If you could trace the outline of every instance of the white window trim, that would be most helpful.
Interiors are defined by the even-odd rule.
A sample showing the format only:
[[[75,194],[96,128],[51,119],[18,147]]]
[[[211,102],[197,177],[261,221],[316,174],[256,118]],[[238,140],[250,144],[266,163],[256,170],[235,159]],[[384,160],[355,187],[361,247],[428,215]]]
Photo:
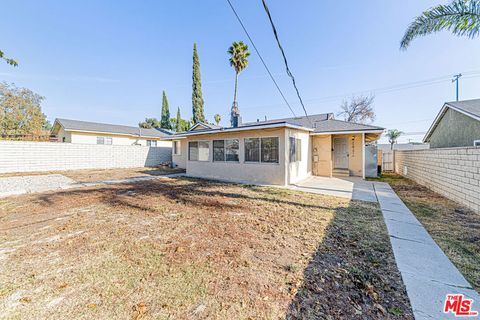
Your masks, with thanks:
[[[99,145],[113,145],[113,137],[105,136],[96,136],[96,144]],[[98,138],[102,138],[103,139],[103,143],[98,143]],[[109,138],[111,143],[106,143],[107,138],[108,140]]]
[[[259,139],[259,161],[244,161],[245,164],[253,164],[274,165],[279,165],[280,163],[280,137],[278,136],[263,136],[261,137],[246,137],[243,139],[244,149],[244,158],[245,156],[245,151],[246,149],[245,144],[245,140],[248,139]],[[278,140],[278,162],[263,162],[262,159],[262,138],[277,138]]]
[[[476,147],[480,147],[480,138],[479,140],[475,140],[473,141],[473,145]]]
[[[193,141],[188,141],[187,152],[187,157],[188,161],[197,162],[210,162],[210,148],[211,148],[210,144],[210,140],[191,140]],[[195,142],[199,143],[197,144],[198,156],[199,154],[199,147],[198,147],[200,142],[206,142],[208,145],[208,159],[206,160],[191,160],[190,157],[190,148],[189,146],[190,142]],[[213,149],[213,146],[212,147]]]

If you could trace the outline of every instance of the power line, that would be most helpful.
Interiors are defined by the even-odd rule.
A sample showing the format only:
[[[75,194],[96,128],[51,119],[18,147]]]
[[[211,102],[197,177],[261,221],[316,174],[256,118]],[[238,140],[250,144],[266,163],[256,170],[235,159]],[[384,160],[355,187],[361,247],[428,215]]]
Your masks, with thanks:
[[[286,98],[269,69],[251,37],[248,32],[241,19],[237,13],[230,0],[226,0],[236,17],[243,29],[255,50],[265,68],[276,87],[278,91],[282,97],[285,103],[288,107],[294,116],[295,117],[297,116],[296,115]]]
[[[266,0],[262,0],[263,5],[268,17],[273,30],[274,35],[279,48],[282,54],[286,68],[286,71],[289,76],[292,80],[293,85],[296,91],[296,93],[307,118],[308,120],[308,115],[302,99],[296,84],[295,78],[291,72],[289,68],[287,59],[284,51],[279,39],[276,28],[273,21],[267,5],[265,1]]]

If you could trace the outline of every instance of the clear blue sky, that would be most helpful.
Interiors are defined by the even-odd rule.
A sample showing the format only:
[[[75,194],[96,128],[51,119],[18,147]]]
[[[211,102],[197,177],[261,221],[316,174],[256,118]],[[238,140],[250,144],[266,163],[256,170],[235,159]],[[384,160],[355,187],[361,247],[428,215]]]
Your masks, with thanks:
[[[215,113],[222,114],[222,124],[227,124],[233,93],[234,73],[228,63],[227,50],[232,41],[248,41],[225,0],[177,1],[70,1],[3,0],[0,24],[0,48],[10,57],[17,59],[21,65],[15,68],[0,62],[0,81],[14,82],[18,86],[27,87],[46,97],[43,108],[50,121],[57,117],[130,125],[136,125],[146,117],[160,117],[162,90],[166,90],[172,116],[180,105],[183,118],[191,118],[191,75],[193,42],[198,44],[206,116],[211,122]],[[306,1],[269,0],[269,5],[292,69],[309,113],[338,112],[341,101],[357,92],[376,92],[375,108],[377,115],[375,124],[408,132],[425,132],[444,101],[455,99],[454,85],[446,78],[435,84],[393,91],[375,89],[450,75],[460,72],[477,71],[461,80],[461,99],[478,98],[480,81],[480,40],[461,39],[444,33],[417,39],[406,52],[399,51],[399,42],[408,23],[426,8],[445,1],[392,0],[338,1]],[[245,122],[266,117],[270,119],[291,115],[262,66],[257,55],[252,52],[249,67],[239,77],[239,108]],[[260,0],[232,0],[257,45],[297,114],[303,113],[284,69],[282,60]]]

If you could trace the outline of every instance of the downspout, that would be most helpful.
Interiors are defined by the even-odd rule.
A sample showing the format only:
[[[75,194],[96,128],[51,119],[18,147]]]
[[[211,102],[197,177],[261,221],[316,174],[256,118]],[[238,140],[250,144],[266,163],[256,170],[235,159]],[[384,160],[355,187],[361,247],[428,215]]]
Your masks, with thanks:
[[[362,178],[364,179],[366,178],[365,173],[365,134],[363,131],[362,136]]]

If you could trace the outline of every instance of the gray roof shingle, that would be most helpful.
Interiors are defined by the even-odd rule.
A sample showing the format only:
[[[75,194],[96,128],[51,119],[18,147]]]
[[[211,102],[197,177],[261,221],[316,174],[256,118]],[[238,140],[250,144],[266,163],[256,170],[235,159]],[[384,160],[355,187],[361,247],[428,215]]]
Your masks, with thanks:
[[[58,118],[54,121],[59,123],[65,130],[70,131],[85,131],[105,133],[111,133],[124,134],[136,136],[140,135],[140,136],[160,138],[169,136],[173,133],[168,130],[162,129],[151,129],[128,126],[99,123],[75,120],[65,119],[58,119]]]
[[[455,108],[457,108],[467,113],[477,117],[480,117],[480,99],[474,99],[472,100],[465,100],[461,101],[447,102],[446,104]]]

